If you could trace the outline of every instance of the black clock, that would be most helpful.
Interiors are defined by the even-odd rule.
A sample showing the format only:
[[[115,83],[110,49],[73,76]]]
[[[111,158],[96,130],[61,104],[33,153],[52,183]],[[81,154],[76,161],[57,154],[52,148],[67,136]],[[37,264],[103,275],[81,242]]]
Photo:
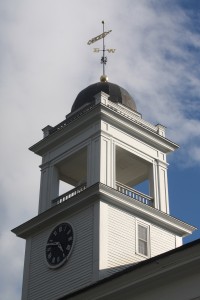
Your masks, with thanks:
[[[47,241],[46,248],[46,259],[49,266],[49,267],[54,268],[60,267],[62,265],[67,261],[72,251],[74,240],[74,234],[72,226],[68,223],[61,223],[54,228],[49,237]]]

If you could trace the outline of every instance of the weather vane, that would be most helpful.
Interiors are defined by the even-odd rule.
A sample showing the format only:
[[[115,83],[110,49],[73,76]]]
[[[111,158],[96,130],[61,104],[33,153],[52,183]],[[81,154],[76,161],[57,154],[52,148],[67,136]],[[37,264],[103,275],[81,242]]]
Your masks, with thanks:
[[[101,63],[103,66],[103,74],[100,78],[101,81],[104,82],[108,81],[108,78],[105,73],[105,66],[107,62],[107,57],[105,56],[105,52],[112,53],[114,53],[116,49],[105,49],[105,47],[104,38],[113,30],[105,31],[104,30],[104,21],[102,21],[103,27],[103,33],[89,40],[87,44],[90,45],[95,42],[101,39],[103,39],[103,49],[95,48],[93,48],[93,51],[97,53],[99,53],[101,51],[103,52],[103,56],[101,58]]]

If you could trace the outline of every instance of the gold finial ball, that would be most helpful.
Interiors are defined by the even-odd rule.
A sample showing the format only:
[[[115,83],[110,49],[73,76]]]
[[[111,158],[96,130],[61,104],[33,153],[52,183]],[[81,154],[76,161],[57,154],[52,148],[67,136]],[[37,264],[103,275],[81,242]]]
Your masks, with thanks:
[[[108,80],[108,76],[104,75],[103,74],[100,78],[100,81],[103,82],[107,82]]]

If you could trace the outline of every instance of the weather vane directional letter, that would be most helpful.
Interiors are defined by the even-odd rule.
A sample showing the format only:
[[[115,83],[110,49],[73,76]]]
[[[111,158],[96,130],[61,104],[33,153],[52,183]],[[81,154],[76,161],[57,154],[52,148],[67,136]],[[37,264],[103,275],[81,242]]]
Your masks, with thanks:
[[[103,74],[100,79],[100,80],[104,82],[108,80],[107,76],[105,74],[105,66],[107,62],[107,57],[105,55],[105,51],[107,51],[109,53],[114,53],[116,49],[105,49],[104,38],[113,30],[105,31],[104,30],[104,21],[102,21],[103,27],[103,33],[89,40],[87,44],[90,45],[95,42],[101,39],[103,39],[103,49],[95,48],[94,47],[93,52],[99,53],[101,51],[103,52],[103,56],[101,58],[101,63],[103,66]]]

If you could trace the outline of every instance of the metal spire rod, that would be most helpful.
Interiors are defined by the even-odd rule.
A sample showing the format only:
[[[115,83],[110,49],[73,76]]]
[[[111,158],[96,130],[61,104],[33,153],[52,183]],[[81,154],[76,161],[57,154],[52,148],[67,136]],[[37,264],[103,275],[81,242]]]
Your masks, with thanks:
[[[105,49],[104,36],[105,38],[104,29],[104,21],[102,21],[103,27],[103,55],[101,59],[101,63],[103,64],[103,76],[105,76],[105,66],[107,62],[107,57],[105,57]]]
[[[102,21],[103,29],[103,33],[91,39],[86,43],[89,45],[90,45],[96,42],[101,39],[103,39],[103,48],[102,50],[98,48],[94,48],[93,51],[99,53],[101,51],[103,52],[103,56],[101,58],[101,63],[103,66],[103,74],[100,79],[103,82],[108,81],[108,78],[105,73],[105,66],[107,62],[107,57],[105,55],[106,50],[109,53],[114,53],[116,49],[105,49],[105,45],[104,38],[113,30],[105,31],[104,30],[104,21]]]

